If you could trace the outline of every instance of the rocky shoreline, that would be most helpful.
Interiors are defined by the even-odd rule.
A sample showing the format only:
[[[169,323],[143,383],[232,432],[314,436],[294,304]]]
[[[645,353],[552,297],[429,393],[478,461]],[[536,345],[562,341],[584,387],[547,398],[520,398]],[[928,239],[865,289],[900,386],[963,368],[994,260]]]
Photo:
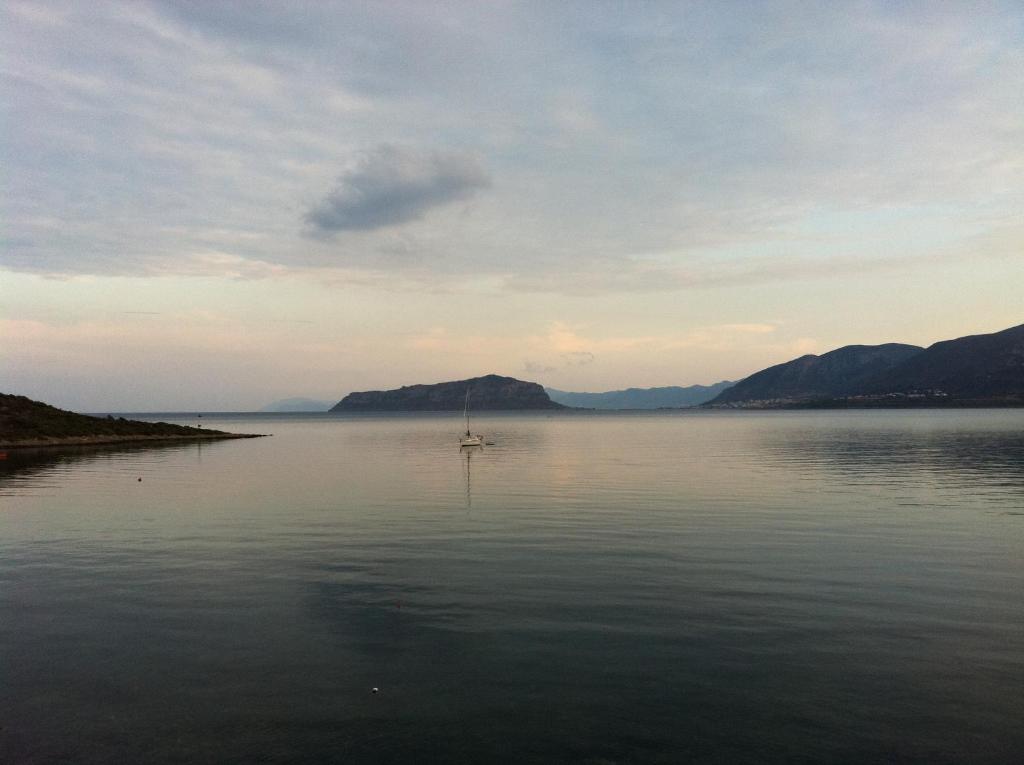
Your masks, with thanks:
[[[143,435],[102,435],[28,439],[11,441],[0,441],[0,450],[24,448],[37,448],[126,444],[162,442],[184,442],[255,438],[266,437],[267,434],[241,434],[217,432],[210,432],[202,434],[175,435],[171,434]]]
[[[0,449],[39,448],[184,441],[204,441],[259,437],[264,434],[240,434],[162,422],[143,422],[110,415],[105,417],[84,415],[60,409],[19,395],[0,393]]]

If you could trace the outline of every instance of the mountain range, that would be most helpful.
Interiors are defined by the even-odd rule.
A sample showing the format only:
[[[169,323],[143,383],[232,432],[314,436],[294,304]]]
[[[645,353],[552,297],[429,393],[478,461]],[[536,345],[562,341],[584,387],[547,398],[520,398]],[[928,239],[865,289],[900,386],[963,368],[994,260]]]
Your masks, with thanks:
[[[809,354],[756,372],[736,383],[724,381],[708,386],[636,388],[598,393],[574,393],[497,375],[426,385],[414,385],[392,390],[352,392],[329,411],[461,411],[469,389],[471,410],[510,410],[580,408],[605,409],[649,409],[700,406],[716,408],[755,408],[797,406],[864,406],[914,404],[941,405],[1024,405],[1024,324],[998,332],[938,342],[926,348],[910,344],[848,345],[820,355]],[[301,406],[316,404],[307,400]]]
[[[846,346],[821,355],[808,355],[756,372],[724,391],[705,405],[713,407],[784,406],[811,403],[896,403],[910,399],[936,404],[974,403],[989,404],[1024,403],[1024,324],[995,333],[970,336],[936,343],[926,348],[898,343]]]
[[[633,388],[597,393],[563,391],[551,388],[544,388],[553,401],[570,407],[598,409],[604,410],[678,408],[697,406],[713,399],[723,391],[735,383],[728,381],[723,381],[708,386],[696,385],[685,387],[674,386],[647,388]]]

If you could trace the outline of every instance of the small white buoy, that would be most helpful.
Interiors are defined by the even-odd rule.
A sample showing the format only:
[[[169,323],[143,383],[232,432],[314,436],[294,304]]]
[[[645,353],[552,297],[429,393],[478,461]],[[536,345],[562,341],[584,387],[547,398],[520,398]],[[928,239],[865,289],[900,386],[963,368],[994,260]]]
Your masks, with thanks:
[[[378,693],[379,689],[378,687],[373,687],[371,690],[371,692],[375,694]]]

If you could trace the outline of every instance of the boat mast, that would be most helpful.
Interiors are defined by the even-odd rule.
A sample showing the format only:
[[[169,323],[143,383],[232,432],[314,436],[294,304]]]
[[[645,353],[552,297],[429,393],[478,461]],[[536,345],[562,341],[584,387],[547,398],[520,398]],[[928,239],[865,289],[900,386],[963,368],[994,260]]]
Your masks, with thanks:
[[[470,388],[467,388],[465,400],[465,405],[464,412],[466,427],[466,435],[469,436],[470,432],[468,416],[468,403],[470,392]]]

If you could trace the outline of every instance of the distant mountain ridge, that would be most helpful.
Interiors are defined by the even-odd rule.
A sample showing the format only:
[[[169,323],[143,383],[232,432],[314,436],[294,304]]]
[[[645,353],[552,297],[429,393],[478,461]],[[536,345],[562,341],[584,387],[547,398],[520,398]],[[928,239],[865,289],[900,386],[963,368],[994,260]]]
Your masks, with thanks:
[[[936,343],[892,370],[888,375],[872,381],[867,392],[878,393],[897,391],[939,389],[951,396],[959,398],[982,398],[1008,396],[1024,396],[1024,324],[994,333],[969,336]]]
[[[468,388],[471,392],[470,407],[474,410],[559,409],[569,407],[601,409],[648,409],[695,406],[735,408],[755,407],[892,405],[908,401],[938,405],[1024,405],[1024,324],[1001,331],[938,342],[926,348],[902,343],[845,346],[820,355],[809,354],[756,372],[735,383],[724,381],[708,386],[668,387],[588,393],[579,393],[543,388],[540,384],[494,375],[427,385],[414,385],[392,390],[353,392],[343,398],[329,411],[461,411]]]
[[[770,406],[842,400],[857,403],[883,400],[926,399],[931,403],[950,404],[960,401],[1003,403],[1024,403],[1024,324],[998,332],[938,342],[927,348],[895,343],[873,346],[856,345],[843,347],[819,356],[807,355],[754,373],[708,402],[707,406]]]
[[[335,412],[353,411],[461,411],[464,407],[468,389],[470,393],[470,407],[472,411],[489,410],[529,410],[562,409],[563,405],[553,402],[540,384],[492,374],[476,378],[432,384],[412,385],[393,390],[354,392],[347,395],[329,411]]]
[[[601,409],[643,409],[680,408],[697,406],[713,399],[720,393],[735,384],[731,381],[722,381],[711,385],[673,386],[646,388],[633,388],[598,393],[584,392],[570,392],[549,388],[545,389],[552,400],[570,407]]]
[[[811,354],[761,370],[740,381],[714,398],[712,403],[721,404],[745,401],[796,398],[833,398],[862,392],[871,380],[924,350],[918,346],[894,343],[875,346],[859,345],[846,346],[818,356]]]

